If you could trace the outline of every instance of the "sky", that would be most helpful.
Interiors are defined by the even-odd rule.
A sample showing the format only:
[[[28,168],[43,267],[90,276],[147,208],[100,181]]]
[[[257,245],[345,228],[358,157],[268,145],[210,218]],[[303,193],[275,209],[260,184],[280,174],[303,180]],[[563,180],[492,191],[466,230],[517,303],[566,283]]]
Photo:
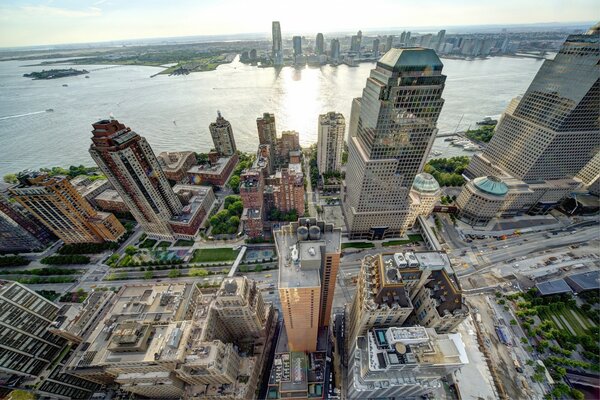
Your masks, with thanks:
[[[363,0],[155,0],[0,0],[0,47],[5,47],[73,43],[83,43],[146,38],[269,32],[272,20],[281,21],[283,35],[323,32],[353,31],[360,29],[366,32],[377,29],[428,26],[450,27],[459,25],[519,24],[600,20],[600,8],[597,0],[381,0],[373,2]]]

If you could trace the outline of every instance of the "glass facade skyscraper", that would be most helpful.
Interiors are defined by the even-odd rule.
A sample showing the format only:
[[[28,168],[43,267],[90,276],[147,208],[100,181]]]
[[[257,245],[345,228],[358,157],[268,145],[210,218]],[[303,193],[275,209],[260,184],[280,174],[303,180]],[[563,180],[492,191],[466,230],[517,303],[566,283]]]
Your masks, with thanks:
[[[272,59],[275,66],[279,66],[283,65],[283,52],[281,31],[280,22],[278,21],[272,21],[272,41],[273,39],[272,48]]]
[[[344,208],[350,237],[376,239],[401,235],[410,223],[409,219],[410,208],[409,191],[415,176],[422,170],[437,131],[436,124],[444,101],[441,97],[446,77],[441,73],[443,65],[434,50],[419,48],[391,49],[377,63],[376,68],[372,70],[361,98],[355,99],[352,108],[349,139],[349,157],[346,176],[346,192],[344,198]]]

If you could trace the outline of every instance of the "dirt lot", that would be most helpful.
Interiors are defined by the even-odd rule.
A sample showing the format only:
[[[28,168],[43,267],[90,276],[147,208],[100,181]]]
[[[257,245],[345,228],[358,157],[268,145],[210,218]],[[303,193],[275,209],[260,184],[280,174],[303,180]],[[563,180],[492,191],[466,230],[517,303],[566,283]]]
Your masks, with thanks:
[[[513,362],[513,357],[511,348],[499,342],[494,326],[498,323],[495,319],[493,311],[490,307],[486,299],[486,295],[468,296],[469,307],[478,309],[481,320],[481,325],[486,346],[488,350],[497,374],[509,399],[519,399],[534,398],[522,387],[523,376],[516,371]]]

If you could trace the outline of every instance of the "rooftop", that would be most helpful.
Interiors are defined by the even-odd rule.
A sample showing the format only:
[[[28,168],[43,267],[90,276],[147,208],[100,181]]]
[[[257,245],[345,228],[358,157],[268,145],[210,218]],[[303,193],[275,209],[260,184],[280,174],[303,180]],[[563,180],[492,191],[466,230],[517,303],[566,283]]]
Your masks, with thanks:
[[[536,286],[541,295],[548,295],[573,292],[571,288],[564,279],[560,279],[551,281],[537,283]]]
[[[195,158],[194,152],[190,151],[183,151],[181,152],[161,152],[157,157],[160,164],[164,171],[175,171],[180,169],[185,166],[187,159],[192,156]]]
[[[235,155],[234,156],[220,157],[214,164],[208,165],[209,164],[203,165],[197,165],[190,168],[187,172],[191,174],[200,174],[221,175],[227,166]]]
[[[480,177],[473,179],[473,185],[478,189],[485,193],[496,196],[504,196],[508,191],[508,187],[500,178],[493,176],[489,176],[485,177]]]
[[[331,224],[311,218],[300,218],[297,222],[293,222],[274,232],[275,241],[279,258],[279,288],[316,287],[320,285],[320,270],[324,255],[339,253],[341,249],[341,228],[336,228]]]
[[[113,202],[119,202],[124,203],[123,199],[120,196],[116,190],[112,189],[107,189],[94,198],[96,200],[101,200]]]
[[[107,188],[111,186],[107,179],[99,179],[91,180],[89,176],[81,175],[83,176],[78,176],[72,179],[70,182],[80,194],[80,195],[84,197],[89,194],[105,186]]]
[[[567,282],[572,282],[576,284],[583,290],[596,290],[600,289],[600,271],[598,270],[577,274],[570,275],[566,278]],[[579,290],[579,288],[576,289]]]
[[[414,48],[392,48],[379,59],[376,66],[381,66],[386,69],[396,71],[400,71],[404,67],[410,66],[414,67],[433,68],[437,67],[441,69],[443,65],[435,51],[431,49],[421,48],[416,47]]]
[[[439,184],[431,174],[425,173],[420,174],[416,175],[412,187],[417,191],[425,193],[434,193],[440,190]]]
[[[172,217],[170,221],[180,224],[189,224],[199,212],[203,210],[206,197],[210,195],[213,189],[209,186],[184,185],[178,184],[173,187],[173,191],[177,194],[187,193],[190,197],[188,202],[183,208],[181,213]]]

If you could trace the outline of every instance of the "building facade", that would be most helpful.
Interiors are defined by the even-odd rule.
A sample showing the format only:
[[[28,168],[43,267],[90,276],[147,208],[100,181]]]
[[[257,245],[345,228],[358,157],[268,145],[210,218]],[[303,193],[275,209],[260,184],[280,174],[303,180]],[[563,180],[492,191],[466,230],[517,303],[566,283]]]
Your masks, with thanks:
[[[541,214],[548,212],[565,197],[581,185],[581,180],[575,176],[594,158],[600,148],[600,80],[598,76],[598,64],[600,60],[600,38],[597,26],[585,34],[569,35],[555,58],[544,62],[525,94],[511,102],[500,119],[490,142],[482,154],[476,154],[463,174],[468,178],[494,176],[502,180],[508,187],[508,193],[501,207],[501,216],[514,216],[526,213]],[[477,213],[472,220],[479,220]]]
[[[187,171],[196,164],[196,157],[194,152],[190,151],[185,151],[181,152],[161,152],[158,156],[158,160],[165,175],[169,181],[180,183],[184,183],[188,180]]]
[[[93,159],[106,176],[125,203],[135,219],[149,236],[169,240],[175,239],[173,232],[168,222],[172,217],[181,213],[183,206],[173,191],[156,157],[147,141],[129,128],[115,120],[102,120],[93,124],[93,131],[92,144],[89,151]]]
[[[341,229],[313,218],[302,218],[274,232],[275,241],[279,263],[279,293],[288,341],[290,351],[311,352],[316,351],[319,328],[329,325],[330,316],[341,249]]]
[[[20,184],[11,188],[10,191],[15,199],[58,237],[66,243],[101,243],[105,241],[115,242],[125,233],[125,229],[113,214],[95,211],[91,206],[78,192],[65,177],[51,177],[44,173],[26,172],[19,175]]]
[[[344,210],[350,238],[381,239],[401,235],[410,224],[410,199],[409,192],[415,177],[423,168],[437,132],[436,123],[444,101],[441,97],[446,77],[441,73],[443,65],[433,50],[420,48],[391,49],[377,63],[376,68],[372,70],[361,99],[353,102],[349,136],[349,155],[346,176],[346,192],[344,196]]]
[[[230,122],[224,119],[219,110],[216,122],[210,123],[209,128],[216,151],[222,156],[231,156],[236,153],[237,149],[233,132]]]
[[[325,50],[324,45],[324,37],[322,33],[317,33],[315,45],[315,53],[318,55],[324,54]]]
[[[342,156],[346,126],[344,116],[340,113],[330,112],[319,116],[318,131],[317,156],[318,168],[321,175],[328,172],[335,172],[341,170],[342,160]]]

